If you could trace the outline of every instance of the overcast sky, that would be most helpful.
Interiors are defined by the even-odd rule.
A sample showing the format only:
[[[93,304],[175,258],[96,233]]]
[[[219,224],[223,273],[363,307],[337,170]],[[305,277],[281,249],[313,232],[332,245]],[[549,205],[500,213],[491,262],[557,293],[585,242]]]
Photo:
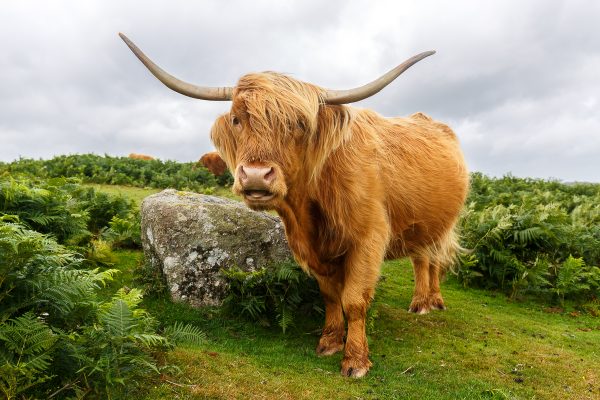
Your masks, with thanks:
[[[498,176],[508,173],[512,175],[600,182],[600,1],[336,1],[52,1],[4,0],[0,2],[0,160],[8,161],[21,157],[48,158],[58,154],[83,153],[126,155],[131,152],[150,154],[159,158],[190,161],[213,149],[208,133],[215,117],[228,110],[230,103],[194,100],[172,92],[151,76],[116,34],[123,31],[160,66],[181,79],[204,85],[233,85],[243,73],[270,70],[287,73],[296,78],[334,89],[350,88],[368,82],[416,53],[435,49],[438,54],[421,61],[376,96],[355,104],[389,116],[409,115],[419,110],[451,125],[460,138],[470,169]]]

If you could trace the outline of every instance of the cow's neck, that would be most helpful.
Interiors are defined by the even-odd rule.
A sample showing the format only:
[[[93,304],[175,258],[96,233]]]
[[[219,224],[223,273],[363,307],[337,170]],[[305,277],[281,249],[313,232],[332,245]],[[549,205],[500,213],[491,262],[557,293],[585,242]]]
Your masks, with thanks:
[[[323,236],[330,232],[326,219],[317,203],[305,193],[290,191],[284,200],[276,209],[284,224],[289,246],[297,261],[305,271],[322,275],[329,275],[333,273],[333,269],[338,267],[340,255],[344,252],[339,243],[334,243],[330,240],[323,240]]]

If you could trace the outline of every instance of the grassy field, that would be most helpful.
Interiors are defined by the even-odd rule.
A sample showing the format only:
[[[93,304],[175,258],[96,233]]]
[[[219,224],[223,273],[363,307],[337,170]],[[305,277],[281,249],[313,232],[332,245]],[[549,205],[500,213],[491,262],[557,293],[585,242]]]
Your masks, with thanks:
[[[86,184],[86,186],[92,187],[99,191],[101,191],[113,195],[120,195],[132,199],[139,206],[144,198],[152,194],[162,191],[161,189],[149,188],[143,188],[128,186],[113,185],[97,184]]]
[[[100,191],[115,195],[121,195],[134,200],[139,207],[144,197],[163,191],[163,189],[149,188],[142,188],[130,186],[97,184],[85,184]],[[240,201],[241,199],[237,196],[233,194],[229,188],[217,187],[210,191],[212,195],[218,196]]]
[[[170,361],[181,368],[181,374],[165,375],[155,381],[140,398],[155,399],[410,399],[600,399],[600,319],[576,313],[558,312],[534,302],[511,302],[502,294],[463,288],[452,277],[441,286],[449,310],[421,316],[407,313],[413,286],[411,268],[405,260],[383,264],[383,274],[371,312],[369,339],[373,367],[368,376],[360,381],[339,376],[340,353],[328,358],[318,358],[314,351],[318,338],[320,321],[306,320],[284,334],[276,327],[263,327],[222,315],[214,308],[198,310],[157,297],[145,299],[145,305],[163,325],[177,321],[195,323],[207,334],[207,340],[202,346],[179,348],[170,354]],[[141,260],[140,252],[117,252],[117,267],[124,272],[115,285],[133,286],[134,268]],[[124,195],[129,195],[129,189],[120,188]],[[135,190],[140,199],[145,193]]]

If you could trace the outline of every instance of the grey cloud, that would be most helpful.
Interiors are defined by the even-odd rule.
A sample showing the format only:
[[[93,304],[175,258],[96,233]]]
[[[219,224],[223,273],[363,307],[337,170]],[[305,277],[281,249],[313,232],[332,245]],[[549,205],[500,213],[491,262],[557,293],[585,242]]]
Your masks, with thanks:
[[[600,180],[600,37],[597,33],[600,3],[593,1],[510,1],[404,2],[240,1],[222,2],[156,1],[112,2],[98,1],[12,2],[3,5],[0,21],[0,160],[11,160],[20,156],[45,157],[63,153],[85,152],[124,154],[134,151],[171,159],[192,160],[212,148],[207,134],[215,117],[229,108],[227,103],[207,103],[184,98],[163,87],[142,67],[116,35],[122,30],[161,66],[184,80],[207,85],[232,85],[245,72],[274,70],[327,87],[346,88],[364,84],[415,53],[435,48],[439,53],[419,63],[376,96],[357,104],[390,116],[422,111],[450,124],[460,137],[471,168],[498,176],[508,172],[521,176],[556,177],[567,180]]]

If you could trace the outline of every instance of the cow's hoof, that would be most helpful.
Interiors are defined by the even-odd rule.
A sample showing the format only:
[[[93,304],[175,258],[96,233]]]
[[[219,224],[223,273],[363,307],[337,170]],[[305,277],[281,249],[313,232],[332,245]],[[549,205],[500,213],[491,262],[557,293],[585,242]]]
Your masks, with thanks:
[[[433,310],[446,310],[446,307],[442,298],[440,295],[432,295],[430,299],[430,308]]]
[[[316,352],[318,356],[329,356],[341,351],[344,349],[344,343],[323,341],[322,338],[317,347]]]
[[[430,309],[430,304],[428,300],[429,299],[419,299],[413,298],[413,299],[409,308],[408,311],[412,313],[421,314],[425,314],[429,313]]]
[[[350,359],[345,357],[342,361],[341,375],[346,377],[361,378],[365,376],[368,372],[372,364],[368,359],[363,360],[357,359]]]
[[[323,332],[321,336],[317,347],[316,352],[318,356],[329,356],[334,354],[344,349],[344,338],[345,332],[343,329],[339,330],[335,330],[324,328]]]

